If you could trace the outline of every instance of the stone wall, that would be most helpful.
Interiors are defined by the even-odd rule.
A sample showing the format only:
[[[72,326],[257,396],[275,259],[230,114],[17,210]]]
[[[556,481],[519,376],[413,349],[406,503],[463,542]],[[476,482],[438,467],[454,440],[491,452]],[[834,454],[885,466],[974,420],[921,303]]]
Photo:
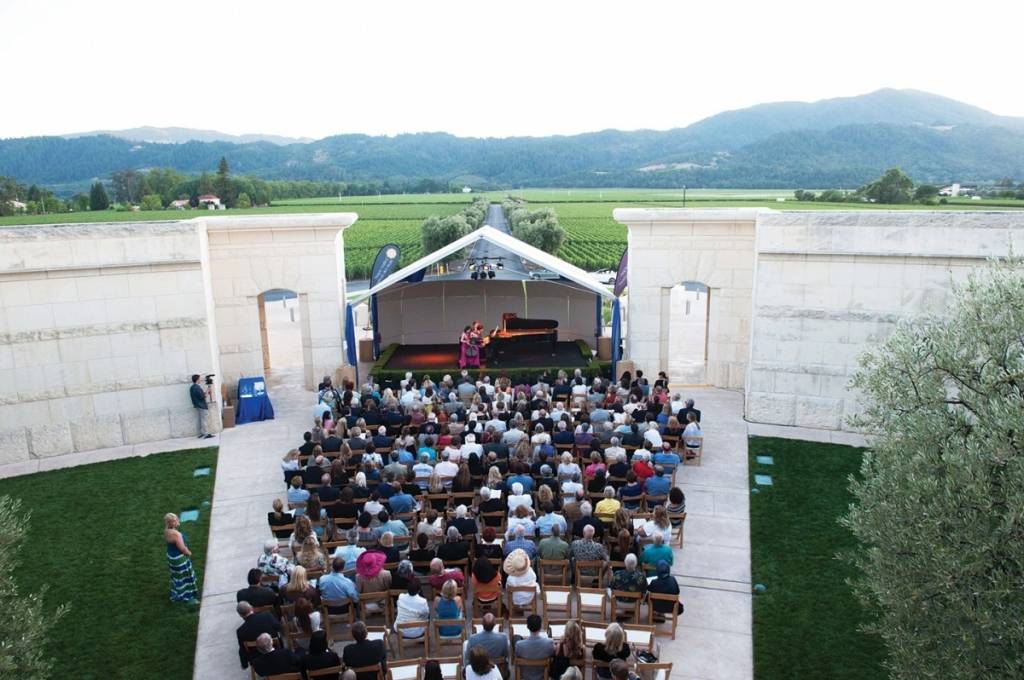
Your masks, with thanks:
[[[197,424],[187,391],[189,373],[214,372],[200,253],[200,241],[195,222],[104,224],[0,228],[0,464],[193,434]]]
[[[846,430],[849,417],[857,411],[857,395],[847,386],[861,353],[886,338],[900,319],[928,313],[941,315],[948,304],[953,282],[962,280],[989,258],[1024,252],[1024,213],[959,211],[825,211],[616,209],[614,219],[627,225],[630,252],[627,357],[648,374],[679,364],[672,359],[687,350],[676,338],[696,339],[693,332],[670,332],[683,326],[679,310],[672,305],[672,287],[684,281],[702,282],[710,288],[706,382],[714,386],[746,390],[746,418],[755,422]],[[694,382],[692,365],[670,375],[674,382]]]
[[[353,213],[203,217],[188,221],[0,227],[0,464],[196,434],[196,417],[188,395],[191,373],[218,375],[212,394],[219,403],[221,382],[233,391],[239,377],[264,374],[257,296],[268,289],[286,288],[299,294],[306,387],[315,387],[314,376],[333,375],[342,366],[344,264],[340,232],[357,218]],[[211,407],[211,431],[219,430],[218,404]]]
[[[848,429],[848,418],[857,411],[857,395],[847,386],[862,352],[886,338],[900,319],[926,314],[942,315],[949,302],[953,282],[961,281],[990,257],[1024,252],[1024,214],[1011,212],[853,211],[849,212],[771,212],[760,215],[757,227],[757,262],[751,355],[746,398],[746,416],[756,422],[831,429]]]
[[[636,367],[653,376],[668,365],[677,348],[671,346],[672,308],[672,288],[688,281],[703,283],[711,289],[708,328],[706,375],[689,371],[688,381],[738,389],[744,387],[749,350],[752,284],[755,260],[754,253],[755,224],[759,211],[755,209],[629,209],[614,209],[614,219],[628,226],[629,268],[628,328],[626,354]],[[703,337],[693,340],[703,346]]]

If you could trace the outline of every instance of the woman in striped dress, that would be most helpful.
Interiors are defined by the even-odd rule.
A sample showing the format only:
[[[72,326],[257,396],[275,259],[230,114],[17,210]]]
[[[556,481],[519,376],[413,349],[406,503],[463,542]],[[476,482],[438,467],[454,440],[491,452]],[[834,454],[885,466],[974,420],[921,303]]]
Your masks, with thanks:
[[[187,545],[187,537],[178,530],[180,523],[179,518],[173,513],[167,513],[165,517],[165,527],[164,536],[167,549],[167,559],[170,572],[170,597],[171,601],[197,603],[198,597],[195,575],[191,561],[191,552]]]

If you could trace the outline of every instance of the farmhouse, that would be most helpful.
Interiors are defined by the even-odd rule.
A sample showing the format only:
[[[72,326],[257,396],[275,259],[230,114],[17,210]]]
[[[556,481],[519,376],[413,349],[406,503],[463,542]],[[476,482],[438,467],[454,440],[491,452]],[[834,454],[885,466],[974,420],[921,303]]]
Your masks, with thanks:
[[[179,199],[172,201],[168,206],[173,209],[182,210],[188,209],[190,206],[190,201],[187,199]]]
[[[218,196],[211,194],[204,194],[198,197],[198,205],[201,207],[205,206],[209,209],[223,209],[223,204]]]

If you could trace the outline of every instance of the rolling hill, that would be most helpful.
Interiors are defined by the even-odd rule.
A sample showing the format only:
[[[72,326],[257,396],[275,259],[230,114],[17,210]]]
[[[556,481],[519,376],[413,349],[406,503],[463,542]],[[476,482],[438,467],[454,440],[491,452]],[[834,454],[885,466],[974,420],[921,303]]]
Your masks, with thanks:
[[[900,166],[918,182],[981,181],[1024,176],[1024,118],[1002,117],[964,103],[924,92],[886,89],[864,95],[812,102],[778,102],[720,113],[686,127],[663,131],[601,131],[568,136],[491,138],[462,138],[444,133],[418,133],[393,136],[337,135],[311,142],[275,143],[265,140],[242,143],[220,139],[169,142],[133,141],[109,135],[0,139],[0,174],[67,190],[126,168],[171,167],[190,174],[215,168],[220,157],[226,155],[235,173],[278,179],[322,179],[352,181],[431,178],[455,180],[471,175],[491,186],[602,186],[809,187],[858,186],[890,167]],[[177,141],[208,133],[181,129],[174,134]]]

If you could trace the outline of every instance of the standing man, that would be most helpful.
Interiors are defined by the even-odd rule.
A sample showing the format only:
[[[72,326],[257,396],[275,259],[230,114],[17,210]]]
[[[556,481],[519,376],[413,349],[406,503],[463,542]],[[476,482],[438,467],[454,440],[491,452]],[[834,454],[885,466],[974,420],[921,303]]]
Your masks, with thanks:
[[[200,375],[194,373],[191,377],[190,396],[193,406],[197,411],[198,427],[199,433],[197,438],[212,438],[213,434],[207,433],[208,407],[206,391],[199,385]]]

